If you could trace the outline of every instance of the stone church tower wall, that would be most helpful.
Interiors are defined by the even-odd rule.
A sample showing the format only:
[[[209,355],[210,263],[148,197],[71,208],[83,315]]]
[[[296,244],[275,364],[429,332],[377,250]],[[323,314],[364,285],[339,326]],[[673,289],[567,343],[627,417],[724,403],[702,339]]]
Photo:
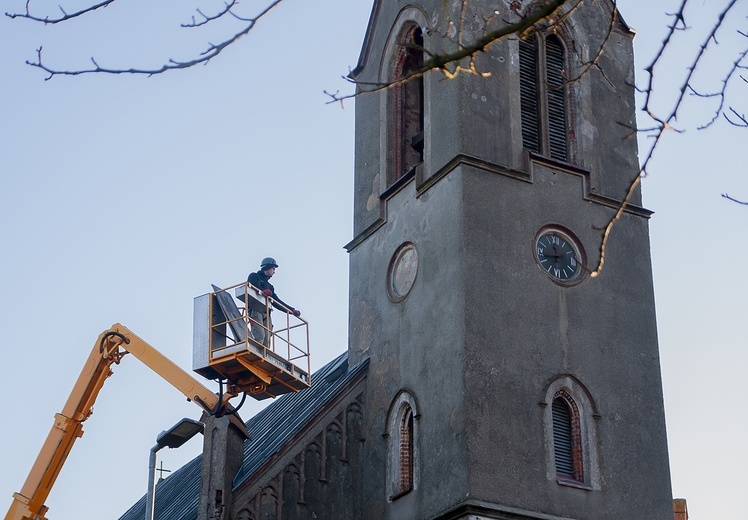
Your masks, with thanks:
[[[672,510],[648,236],[648,212],[635,192],[606,249],[605,270],[594,280],[587,275],[598,263],[602,230],[614,214],[638,173],[633,82],[633,34],[607,1],[582,6],[527,38],[534,46],[529,54],[516,36],[499,41],[475,59],[476,74],[462,72],[450,80],[436,70],[421,78],[422,113],[420,125],[397,114],[410,100],[408,91],[398,86],[357,98],[356,176],[350,282],[350,362],[370,359],[366,396],[364,501],[366,518],[460,518],[479,503],[494,515],[513,513],[512,518],[671,518]],[[463,14],[458,3],[425,1],[415,4],[377,1],[355,78],[365,85],[394,79],[411,34],[421,35],[426,53],[455,50],[458,37],[450,28],[464,18],[463,42],[484,31],[491,12],[499,7],[501,23],[511,23],[533,8],[532,3],[470,2]],[[416,407],[413,456],[417,472],[405,493],[392,492],[390,464],[399,464],[389,432],[401,393],[410,395]],[[422,139],[422,161],[406,172],[397,159],[397,141],[412,130],[411,145]],[[575,251],[575,274],[558,273],[549,266],[559,260],[562,245],[538,254],[543,236]],[[532,85],[539,98],[526,94],[528,72],[549,75]],[[560,88],[550,86],[554,58],[562,63]],[[538,103],[538,121],[529,121],[527,99]],[[532,131],[540,133],[536,150],[527,141]],[[522,53],[535,61],[523,70]]]

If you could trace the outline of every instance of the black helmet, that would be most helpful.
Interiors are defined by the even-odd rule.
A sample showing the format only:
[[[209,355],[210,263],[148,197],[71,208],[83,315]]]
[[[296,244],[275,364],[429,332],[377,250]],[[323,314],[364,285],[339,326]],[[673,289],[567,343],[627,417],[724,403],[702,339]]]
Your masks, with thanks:
[[[264,271],[271,268],[277,268],[278,266],[274,258],[270,257],[267,257],[262,260],[260,268]]]

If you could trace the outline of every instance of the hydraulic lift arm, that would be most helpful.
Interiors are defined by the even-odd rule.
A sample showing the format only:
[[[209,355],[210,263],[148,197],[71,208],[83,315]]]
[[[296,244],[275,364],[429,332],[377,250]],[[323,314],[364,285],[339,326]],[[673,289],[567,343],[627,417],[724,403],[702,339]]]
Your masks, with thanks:
[[[83,368],[61,413],[55,415],[55,422],[19,494],[14,492],[14,500],[4,520],[46,520],[45,515],[48,509],[44,504],[74,443],[83,433],[82,424],[92,413],[92,407],[107,378],[112,374],[111,364],[118,364],[124,355],[130,353],[181,392],[190,400],[194,401],[208,413],[216,414],[233,395],[227,393],[220,398],[177,365],[121,324],[115,324],[108,330],[101,333]],[[240,420],[234,419],[238,427],[246,432]]]

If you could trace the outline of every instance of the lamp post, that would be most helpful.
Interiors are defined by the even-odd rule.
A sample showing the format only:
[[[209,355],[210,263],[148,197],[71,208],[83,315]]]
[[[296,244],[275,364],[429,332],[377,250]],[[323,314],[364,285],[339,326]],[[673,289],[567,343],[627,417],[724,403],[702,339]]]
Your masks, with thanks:
[[[153,520],[155,511],[155,476],[157,452],[165,447],[173,448],[177,448],[181,446],[197,434],[203,432],[205,425],[201,422],[187,418],[183,418],[168,430],[164,430],[157,436],[156,443],[150,450],[149,463],[149,472],[147,498],[146,505],[146,520]]]

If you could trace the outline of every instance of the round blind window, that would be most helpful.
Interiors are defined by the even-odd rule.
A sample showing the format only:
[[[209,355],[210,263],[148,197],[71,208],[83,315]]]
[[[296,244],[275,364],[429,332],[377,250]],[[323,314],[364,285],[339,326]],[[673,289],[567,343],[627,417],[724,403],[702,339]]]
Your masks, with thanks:
[[[393,302],[398,302],[405,298],[411,290],[416,278],[418,269],[418,254],[416,248],[412,243],[408,242],[400,246],[393,256],[390,264],[387,278],[388,290],[388,296]]]

